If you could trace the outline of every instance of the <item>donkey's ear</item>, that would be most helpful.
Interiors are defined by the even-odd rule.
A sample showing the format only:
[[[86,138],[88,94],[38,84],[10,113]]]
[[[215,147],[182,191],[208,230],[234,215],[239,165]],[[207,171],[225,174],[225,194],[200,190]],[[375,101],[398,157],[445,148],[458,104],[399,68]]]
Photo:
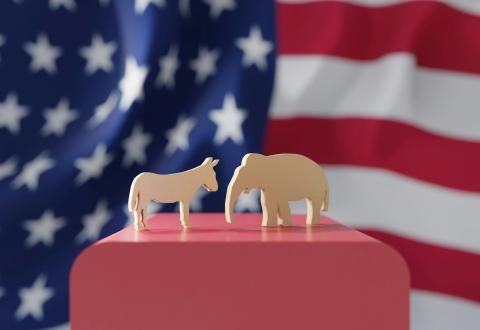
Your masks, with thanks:
[[[203,165],[205,165],[211,163],[213,161],[213,157],[207,157],[202,164]]]
[[[215,167],[219,162],[219,159],[214,159],[216,160],[213,160],[211,165],[213,166],[211,167]]]

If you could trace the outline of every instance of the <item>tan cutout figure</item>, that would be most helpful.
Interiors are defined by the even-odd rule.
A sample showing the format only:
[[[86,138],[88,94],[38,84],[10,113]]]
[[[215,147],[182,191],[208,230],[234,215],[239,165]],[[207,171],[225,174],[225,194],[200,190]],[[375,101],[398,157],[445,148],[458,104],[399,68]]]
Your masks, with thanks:
[[[320,224],[320,211],[327,210],[329,197],[327,179],[321,167],[315,162],[304,156],[296,154],[280,154],[268,156],[253,153],[244,155],[241,165],[237,167],[228,186],[225,203],[225,211],[227,222],[233,222],[233,211],[235,203],[242,192],[248,193],[253,187],[261,189],[261,201],[263,213],[262,226],[275,226],[279,224],[286,226],[291,225],[291,214],[288,201],[307,199],[307,225]]]
[[[181,224],[185,227],[189,227],[189,207],[190,201],[197,189],[202,186],[208,191],[214,192],[218,190],[218,184],[214,167],[218,164],[219,160],[208,156],[201,165],[187,171],[165,175],[146,172],[141,173],[135,177],[132,183],[129,196],[128,208],[130,212],[134,212],[134,226],[136,231],[147,227],[147,213],[148,203],[152,200],[163,203],[168,203],[179,202],[180,216]]]

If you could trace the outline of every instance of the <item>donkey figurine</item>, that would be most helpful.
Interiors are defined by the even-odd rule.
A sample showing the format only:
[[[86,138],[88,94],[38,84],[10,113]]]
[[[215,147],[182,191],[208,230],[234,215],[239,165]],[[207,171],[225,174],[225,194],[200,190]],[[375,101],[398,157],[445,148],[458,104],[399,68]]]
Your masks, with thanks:
[[[197,189],[201,186],[207,190],[214,192],[218,190],[218,184],[214,168],[220,160],[207,157],[202,164],[192,169],[182,172],[165,175],[146,172],[141,173],[134,178],[130,190],[128,206],[130,212],[134,212],[134,227],[136,231],[147,227],[147,215],[148,203],[152,200],[158,202],[167,203],[180,202],[180,222],[184,228],[189,227],[189,207],[190,201]]]

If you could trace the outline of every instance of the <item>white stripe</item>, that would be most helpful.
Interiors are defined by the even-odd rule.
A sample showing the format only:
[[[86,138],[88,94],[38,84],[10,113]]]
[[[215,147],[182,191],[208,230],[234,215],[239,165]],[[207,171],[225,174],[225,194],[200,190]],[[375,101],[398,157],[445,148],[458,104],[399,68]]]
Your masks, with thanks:
[[[457,298],[445,295],[431,293],[417,290],[413,290],[411,296],[411,320],[412,330],[452,330],[456,329],[467,330],[476,330],[480,328],[480,304]]]
[[[439,1],[430,1],[433,2],[440,2],[458,10],[464,11],[471,14],[480,14],[480,1],[476,0],[443,0]],[[349,0],[347,1],[338,1],[362,6],[375,7],[381,7],[388,6],[405,3],[412,2],[412,0]],[[298,4],[305,3],[313,2],[332,1],[330,0],[277,0],[277,2],[284,3]]]
[[[457,138],[480,140],[480,76],[466,74],[449,71],[425,69],[416,67],[414,55],[406,53],[394,53],[373,61],[356,61],[319,55],[309,56],[282,56],[278,57],[274,93],[270,114],[271,118],[289,118],[298,116],[339,117],[358,117],[392,119],[401,121],[439,134]]]
[[[378,169],[372,169],[347,166],[324,166],[330,184],[330,209],[324,214],[353,227],[364,227],[385,230],[418,240],[475,252],[480,252],[480,194],[463,192],[440,187],[419,181],[390,172]],[[304,213],[304,203],[294,203],[291,208],[293,213]]]

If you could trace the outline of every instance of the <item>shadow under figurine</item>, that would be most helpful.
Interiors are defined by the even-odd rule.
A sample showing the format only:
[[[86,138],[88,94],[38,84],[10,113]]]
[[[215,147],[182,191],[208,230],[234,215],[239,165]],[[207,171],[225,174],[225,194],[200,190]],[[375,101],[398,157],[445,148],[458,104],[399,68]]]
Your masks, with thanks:
[[[184,228],[189,227],[189,211],[190,201],[198,188],[202,187],[209,191],[214,192],[218,190],[218,184],[214,168],[220,160],[207,157],[202,164],[192,169],[182,172],[163,175],[147,172],[143,172],[136,176],[132,183],[129,196],[128,207],[129,211],[134,213],[134,227],[136,231],[147,227],[147,214],[148,204],[151,200],[163,203],[167,203],[180,202],[180,222]]]
[[[279,225],[287,226],[291,225],[291,213],[288,202],[305,199],[307,203],[307,225],[320,224],[320,211],[328,210],[329,190],[327,179],[321,167],[309,158],[296,154],[279,154],[268,156],[251,153],[245,155],[242,160],[241,165],[237,167],[228,186],[225,203],[225,213],[227,222],[233,222],[233,215],[234,205],[242,192],[249,193],[251,188],[259,188],[261,192],[261,202],[263,214],[262,226],[275,226]]]

